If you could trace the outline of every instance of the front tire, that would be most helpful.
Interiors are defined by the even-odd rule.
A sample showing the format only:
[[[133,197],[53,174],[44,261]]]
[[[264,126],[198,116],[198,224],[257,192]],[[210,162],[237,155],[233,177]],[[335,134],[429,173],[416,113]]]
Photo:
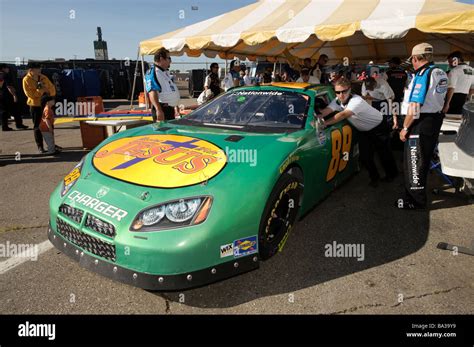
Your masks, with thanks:
[[[266,260],[282,250],[286,242],[290,232],[296,221],[298,213],[300,201],[302,194],[302,179],[296,175],[290,175],[287,171],[278,180],[270,195],[264,210],[260,224],[259,233],[259,252],[261,260]]]

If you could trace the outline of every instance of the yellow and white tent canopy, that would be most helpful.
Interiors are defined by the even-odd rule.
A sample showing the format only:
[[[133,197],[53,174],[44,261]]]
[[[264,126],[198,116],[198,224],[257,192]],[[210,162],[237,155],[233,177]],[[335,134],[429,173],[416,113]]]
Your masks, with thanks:
[[[194,57],[204,54],[209,57],[231,58],[235,56],[252,60],[259,59],[273,61],[278,60],[285,61],[289,54],[294,57],[303,58],[308,57],[315,58],[324,53],[332,60],[339,60],[344,57],[357,61],[368,60],[380,61],[393,56],[408,57],[414,45],[421,42],[429,42],[434,46],[435,57],[444,60],[447,54],[455,50],[462,50],[470,60],[474,57],[474,0],[261,0],[255,3],[236,10],[139,43],[141,55],[151,55],[163,46],[174,55],[186,55]]]

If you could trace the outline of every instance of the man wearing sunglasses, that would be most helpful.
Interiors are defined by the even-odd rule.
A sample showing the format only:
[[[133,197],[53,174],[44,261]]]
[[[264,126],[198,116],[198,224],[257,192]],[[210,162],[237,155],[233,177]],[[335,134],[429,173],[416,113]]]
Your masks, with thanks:
[[[390,131],[387,123],[383,121],[383,117],[381,113],[370,105],[360,96],[351,94],[351,83],[346,77],[341,77],[335,83],[335,87],[336,98],[326,108],[321,111],[321,117],[329,116],[336,111],[337,113],[323,123],[326,127],[334,124],[346,119],[359,131],[359,141],[360,159],[363,165],[367,168],[370,178],[369,186],[376,187],[380,179],[380,176],[374,161],[374,154],[377,152],[386,176],[381,180],[385,182],[391,182],[398,174],[398,170],[396,164],[390,145]]]
[[[448,78],[444,71],[436,67],[432,61],[433,57],[433,46],[427,43],[421,43],[414,47],[410,58],[415,70],[414,77],[405,93],[408,99],[408,105],[407,112],[400,135],[400,140],[405,143],[404,158],[405,196],[394,203],[398,209],[426,209],[427,202],[426,187],[431,158],[435,148],[444,116],[442,112],[448,87]]]
[[[169,69],[171,62],[171,58],[168,50],[162,48],[154,55],[154,65],[150,68],[145,77],[146,87],[146,92],[149,94],[152,105],[152,116],[154,121],[172,120],[179,116],[179,111],[178,106],[180,98],[179,90],[169,74]]]

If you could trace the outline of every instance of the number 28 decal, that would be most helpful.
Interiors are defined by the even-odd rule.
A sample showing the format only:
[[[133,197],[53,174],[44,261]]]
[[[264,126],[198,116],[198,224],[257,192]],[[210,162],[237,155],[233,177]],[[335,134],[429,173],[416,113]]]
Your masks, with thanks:
[[[349,159],[349,154],[351,149],[352,137],[352,128],[348,125],[344,125],[341,130],[337,129],[332,130],[331,135],[331,139],[332,155],[327,174],[326,181],[332,180],[335,176],[337,172],[342,172],[347,166]]]

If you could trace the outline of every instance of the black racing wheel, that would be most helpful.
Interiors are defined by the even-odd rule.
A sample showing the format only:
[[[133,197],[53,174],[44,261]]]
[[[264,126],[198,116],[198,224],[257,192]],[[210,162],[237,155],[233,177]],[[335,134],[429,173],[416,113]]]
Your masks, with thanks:
[[[269,197],[261,219],[259,231],[259,253],[262,260],[268,259],[282,249],[296,220],[298,212],[300,201],[302,194],[302,176],[298,170],[298,174],[292,174],[285,172],[279,179],[275,185]]]

